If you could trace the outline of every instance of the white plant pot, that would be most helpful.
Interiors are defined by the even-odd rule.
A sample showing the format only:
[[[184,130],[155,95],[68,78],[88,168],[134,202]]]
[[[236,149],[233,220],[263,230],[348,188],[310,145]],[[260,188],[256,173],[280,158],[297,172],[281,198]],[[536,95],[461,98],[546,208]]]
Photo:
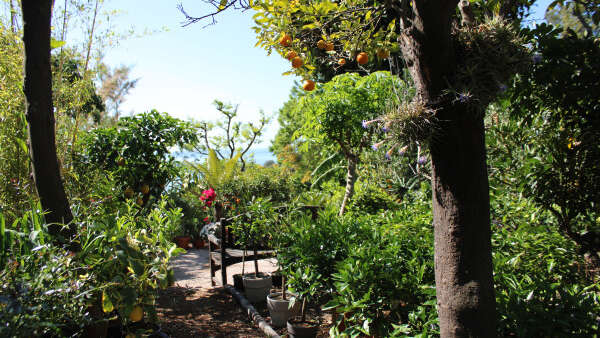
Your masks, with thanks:
[[[300,315],[301,311],[301,302],[296,299],[291,309],[289,307],[290,300],[296,296],[286,291],[286,300],[282,300],[281,292],[273,292],[267,296],[267,304],[268,308],[271,318],[272,325],[276,327],[282,327],[286,326],[287,319],[291,317]]]
[[[264,302],[271,288],[272,284],[271,276],[269,275],[260,274],[256,277],[252,274],[248,274],[243,276],[243,280],[245,293],[248,300],[253,303]]]

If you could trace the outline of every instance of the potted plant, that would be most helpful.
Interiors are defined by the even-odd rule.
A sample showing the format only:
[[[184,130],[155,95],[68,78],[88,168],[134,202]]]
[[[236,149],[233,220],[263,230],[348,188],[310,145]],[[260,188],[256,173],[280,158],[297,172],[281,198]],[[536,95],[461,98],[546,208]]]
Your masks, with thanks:
[[[242,237],[244,247],[252,245],[254,253],[254,274],[242,275],[245,293],[249,301],[254,302],[265,302],[272,285],[272,281],[270,275],[259,272],[258,262],[256,257],[259,243],[266,244],[268,241],[268,233],[272,228],[274,221],[274,214],[271,203],[268,199],[258,198],[254,198],[250,203],[248,207],[248,213],[250,216],[250,221],[247,225],[246,236]]]
[[[290,317],[301,315],[301,302],[296,301],[297,295],[286,290],[285,276],[282,274],[281,278],[282,278],[281,292],[271,292],[267,297],[267,305],[271,319],[272,325],[276,327],[284,327]]]
[[[316,336],[320,326],[320,318],[309,319],[307,315],[307,306],[322,289],[323,287],[320,281],[321,275],[313,271],[307,267],[303,270],[300,268],[289,274],[289,282],[291,286],[291,291],[296,293],[297,296],[291,299],[290,307],[294,306],[296,301],[301,300],[301,315],[290,318],[287,322],[287,329],[289,338],[311,338]]]

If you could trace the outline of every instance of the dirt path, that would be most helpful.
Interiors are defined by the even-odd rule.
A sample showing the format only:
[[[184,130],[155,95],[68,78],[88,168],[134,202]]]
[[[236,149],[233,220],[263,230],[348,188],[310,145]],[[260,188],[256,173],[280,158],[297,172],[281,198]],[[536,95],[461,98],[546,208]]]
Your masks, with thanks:
[[[196,337],[263,337],[264,335],[249,321],[247,316],[240,307],[224,289],[218,286],[214,288],[211,285],[207,249],[192,250],[171,260],[176,282],[174,286],[162,292],[158,300],[157,310],[163,331],[173,338]],[[271,272],[276,269],[275,259],[259,261],[259,269],[263,272]],[[228,267],[228,283],[233,285],[232,274],[241,273],[242,263]],[[246,271],[253,271],[253,262],[246,262]],[[220,276],[219,270],[216,276]]]

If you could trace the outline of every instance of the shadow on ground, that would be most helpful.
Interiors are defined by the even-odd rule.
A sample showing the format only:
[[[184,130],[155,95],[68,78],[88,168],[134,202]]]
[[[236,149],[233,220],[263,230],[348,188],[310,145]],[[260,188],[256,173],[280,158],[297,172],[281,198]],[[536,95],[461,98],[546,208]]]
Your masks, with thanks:
[[[222,288],[216,288],[210,289],[196,288],[171,287],[161,293],[156,307],[163,331],[172,337],[262,337],[261,332],[253,327],[252,323],[248,320],[246,315],[228,293]]]

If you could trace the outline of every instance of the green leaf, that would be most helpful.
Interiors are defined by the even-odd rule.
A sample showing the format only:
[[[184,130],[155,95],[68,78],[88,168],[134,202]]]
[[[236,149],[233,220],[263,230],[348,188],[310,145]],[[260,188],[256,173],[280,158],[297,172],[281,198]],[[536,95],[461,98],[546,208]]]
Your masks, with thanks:
[[[66,43],[65,41],[57,40],[51,37],[50,48],[53,49],[59,48],[65,45]]]
[[[111,312],[115,309],[114,308],[113,304],[108,295],[105,290],[104,292],[103,290],[102,297],[102,308],[105,313]]]

